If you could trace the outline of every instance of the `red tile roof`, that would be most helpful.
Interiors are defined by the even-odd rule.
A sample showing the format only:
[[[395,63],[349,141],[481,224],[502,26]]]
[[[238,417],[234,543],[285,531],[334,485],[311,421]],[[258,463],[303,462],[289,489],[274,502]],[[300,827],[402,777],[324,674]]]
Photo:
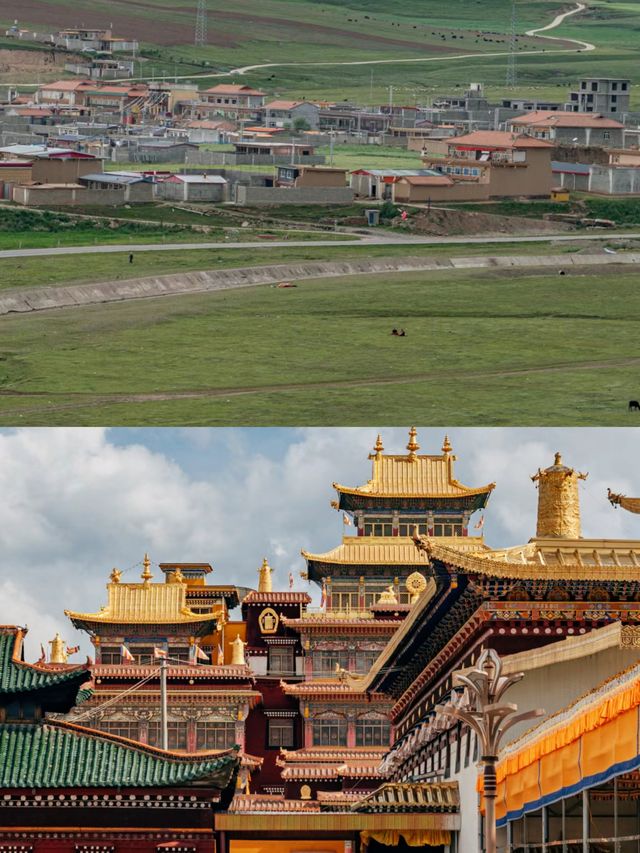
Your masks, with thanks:
[[[521,134],[503,131],[477,131],[458,137],[453,137],[448,140],[449,144],[456,147],[470,147],[494,149],[549,148],[553,147],[550,143]]]
[[[260,96],[264,96],[265,93],[261,91],[253,89],[247,85],[233,84],[219,84],[203,91],[204,94],[239,94]]]
[[[243,599],[242,603],[261,603],[294,604],[300,603],[307,604],[311,602],[311,597],[305,592],[297,592],[293,591],[281,592],[261,592],[253,590]]]
[[[622,128],[623,124],[615,120],[605,117],[598,113],[579,113],[537,110],[515,117],[510,120],[511,125],[536,125],[543,127],[549,126],[571,128],[575,127],[608,128]]]

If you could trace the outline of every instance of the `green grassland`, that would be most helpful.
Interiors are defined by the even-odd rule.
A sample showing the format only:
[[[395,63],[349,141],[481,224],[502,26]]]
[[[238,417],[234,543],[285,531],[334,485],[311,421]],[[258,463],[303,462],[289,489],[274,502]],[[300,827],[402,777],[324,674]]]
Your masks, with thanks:
[[[528,270],[411,273],[300,282],[294,290],[260,287],[215,294],[168,298],[3,318],[0,340],[0,424],[289,424],[394,424],[409,418],[432,424],[448,421],[462,425],[610,425],[631,423],[626,400],[638,397],[638,357],[634,357],[640,306],[636,297],[640,274],[627,268],[571,270],[565,277]],[[389,335],[395,325],[407,329],[405,339]]]
[[[115,32],[137,36],[143,43],[138,72],[145,77],[219,74],[240,66],[267,63],[303,63],[299,65],[260,69],[246,73],[242,79],[275,95],[382,103],[388,100],[388,87],[393,85],[395,102],[423,102],[437,91],[467,84],[470,80],[484,81],[491,96],[504,95],[507,56],[492,57],[487,54],[506,52],[512,0],[453,0],[445,4],[438,0],[257,0],[238,0],[231,9],[225,0],[209,0],[209,43],[202,48],[193,46],[194,0],[35,0],[30,5],[31,24],[43,26],[55,20],[60,27],[87,16],[113,21]],[[563,45],[524,35],[527,29],[543,26],[568,7],[557,0],[518,0],[518,84],[512,94],[556,97],[580,75],[628,76],[638,81],[637,46],[640,35],[640,3],[590,0],[588,10],[567,20],[549,35],[585,40],[598,45],[594,53],[556,53]],[[0,12],[1,23],[9,25],[17,17],[24,24],[18,0],[7,0]],[[310,64],[348,61],[392,60],[391,64],[340,67]],[[428,62],[404,63],[395,60],[427,58]],[[203,87],[221,78],[199,78]],[[545,50],[537,56],[525,55],[531,50]],[[478,58],[465,58],[468,53],[486,54]]]

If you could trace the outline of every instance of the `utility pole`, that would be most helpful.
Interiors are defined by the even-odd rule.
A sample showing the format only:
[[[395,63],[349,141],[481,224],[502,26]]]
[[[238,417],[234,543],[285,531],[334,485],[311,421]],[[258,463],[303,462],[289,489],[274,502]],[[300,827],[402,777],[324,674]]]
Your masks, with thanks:
[[[194,42],[196,47],[201,47],[205,45],[207,41],[207,15],[206,0],[198,0],[197,6],[195,32],[195,37]]]
[[[334,159],[334,149],[335,135],[335,131],[330,131],[330,166],[333,167]]]
[[[161,748],[168,751],[168,735],[167,712],[167,660],[164,656],[160,661],[160,687],[161,709]]]
[[[516,0],[512,0],[511,11],[511,20],[509,44],[509,50],[506,85],[510,88],[514,88],[517,83],[516,40],[517,28]]]

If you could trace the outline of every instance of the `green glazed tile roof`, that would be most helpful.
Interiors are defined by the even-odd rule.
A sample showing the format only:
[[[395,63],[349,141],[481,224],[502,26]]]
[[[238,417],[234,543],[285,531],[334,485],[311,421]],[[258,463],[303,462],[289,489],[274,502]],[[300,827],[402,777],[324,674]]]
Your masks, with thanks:
[[[42,724],[0,724],[0,788],[112,787],[117,786],[146,787],[171,786],[206,780],[219,788],[227,787],[239,758],[235,749],[215,754],[210,753],[200,756],[166,753],[115,736],[58,721]]]
[[[86,673],[86,667],[81,665],[73,668],[57,671],[53,671],[31,664],[23,663],[18,659],[24,634],[22,629],[4,626],[0,630],[0,693],[15,693],[24,692],[46,688],[57,684],[71,681]]]

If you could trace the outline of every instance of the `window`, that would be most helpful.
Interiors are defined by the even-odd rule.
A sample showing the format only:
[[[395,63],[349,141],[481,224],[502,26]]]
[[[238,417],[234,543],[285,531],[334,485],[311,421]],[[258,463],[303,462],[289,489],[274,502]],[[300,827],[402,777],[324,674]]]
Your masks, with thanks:
[[[294,721],[290,718],[272,718],[268,720],[268,747],[273,748],[279,747],[286,748],[290,748],[294,747]]]
[[[603,139],[605,140],[609,140],[610,138],[610,132],[608,131],[603,131]]]
[[[268,652],[268,670],[269,674],[295,674],[293,646],[280,646],[278,647],[269,647]]]
[[[96,725],[96,728],[107,733],[135,740],[139,740],[139,725],[138,721],[117,721],[110,720],[102,721]]]
[[[170,659],[169,663],[183,662],[188,663],[191,659],[188,647],[180,647],[176,648],[170,648],[168,651],[168,656]]]
[[[125,643],[131,654],[133,655],[134,659],[133,663],[140,665],[150,664],[155,661],[154,654],[154,646],[138,646]]]
[[[121,653],[119,647],[101,647],[100,659],[102,664],[118,664],[122,663]]]
[[[187,747],[187,726],[186,722],[169,722],[167,727],[168,729],[168,748],[171,750],[185,750]],[[149,745],[160,747],[161,745],[160,722],[151,722],[148,726],[148,741]]]
[[[228,749],[236,744],[235,722],[215,721],[213,722],[196,722],[196,750],[205,750]]]
[[[611,85],[612,91],[617,91],[618,86],[617,82],[612,82],[612,87]]]
[[[365,520],[364,527],[364,535],[371,536],[392,536],[392,522],[391,518],[369,518]]]
[[[398,529],[398,534],[401,536],[412,536],[416,527],[418,527],[418,533],[426,535],[428,532],[426,518],[422,517],[406,518],[400,518]],[[471,171],[467,166],[464,171],[466,173]]]
[[[337,716],[320,718],[313,721],[313,746],[347,746],[347,723],[345,719]]]
[[[440,518],[436,517],[434,520],[434,536],[462,536],[462,520],[459,518],[448,518],[444,517]]]
[[[611,95],[611,103],[616,103],[617,101],[617,95]]]
[[[384,719],[366,719],[360,718],[356,720],[356,746],[385,746],[389,744],[390,738],[390,726],[388,720]]]
[[[344,591],[336,590],[334,586],[332,593],[332,609],[337,610],[342,610],[357,609],[359,606],[359,593],[356,591]]]
[[[598,83],[596,82],[592,82],[591,85],[591,91],[593,92],[597,92],[598,90]]]
[[[314,652],[312,657],[313,675],[323,677],[334,675],[337,667],[348,669],[349,660],[348,651],[344,650],[318,651]]]
[[[623,91],[627,91],[627,84],[626,82],[622,82],[621,85],[621,90]]]
[[[355,669],[356,673],[364,674],[368,673],[380,652],[373,650],[363,650],[361,651],[356,651],[355,656]]]

